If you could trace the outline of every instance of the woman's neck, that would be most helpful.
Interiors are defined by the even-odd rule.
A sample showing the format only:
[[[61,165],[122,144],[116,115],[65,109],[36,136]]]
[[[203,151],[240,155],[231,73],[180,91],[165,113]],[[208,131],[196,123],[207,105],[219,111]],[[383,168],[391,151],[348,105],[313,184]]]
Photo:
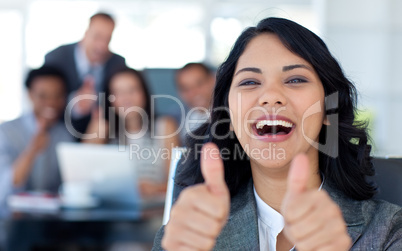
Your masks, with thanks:
[[[282,202],[287,190],[287,180],[288,172],[290,167],[290,163],[283,167],[272,169],[265,168],[261,167],[254,163],[251,164],[252,170],[252,175],[254,186],[258,195],[262,200],[276,211],[280,212]],[[318,189],[321,183],[321,178],[319,173],[318,160],[318,156],[316,161],[310,159],[310,163],[311,173],[309,180],[309,187]]]

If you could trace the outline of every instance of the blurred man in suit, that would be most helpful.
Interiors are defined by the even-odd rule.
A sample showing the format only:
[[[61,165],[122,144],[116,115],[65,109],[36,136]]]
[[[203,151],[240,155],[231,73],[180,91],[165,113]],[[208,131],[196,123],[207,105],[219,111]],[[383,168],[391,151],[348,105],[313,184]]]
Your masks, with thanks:
[[[185,110],[185,114],[173,114],[178,124],[182,127],[180,131],[180,136],[182,143],[184,143],[186,135],[191,137],[191,132],[195,130],[198,126],[207,120],[209,115],[209,110],[211,103],[213,90],[215,83],[215,74],[209,67],[202,63],[189,63],[176,71],[176,86],[180,97],[184,102]]]
[[[67,78],[67,82],[70,90],[69,100],[82,95],[97,95],[105,89],[105,83],[114,70],[119,69],[125,66],[125,59],[109,50],[109,45],[115,25],[115,21],[109,14],[103,13],[98,13],[93,15],[90,19],[89,25],[81,41],[76,43],[61,46],[50,52],[45,57],[45,65],[51,65],[56,66],[63,70]],[[72,111],[72,125],[75,130],[80,133],[84,132],[90,120],[90,116],[96,104],[96,100],[85,98],[74,104]],[[79,138],[79,135],[73,135]]]

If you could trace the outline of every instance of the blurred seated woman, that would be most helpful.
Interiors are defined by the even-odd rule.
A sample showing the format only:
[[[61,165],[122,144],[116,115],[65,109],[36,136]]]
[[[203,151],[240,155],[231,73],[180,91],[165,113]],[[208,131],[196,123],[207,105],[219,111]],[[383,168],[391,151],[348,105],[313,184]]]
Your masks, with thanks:
[[[150,196],[165,192],[170,160],[171,149],[179,144],[179,139],[176,131],[177,127],[173,119],[167,117],[163,117],[156,119],[152,117],[150,101],[150,95],[145,80],[139,71],[128,68],[124,68],[115,72],[111,77],[106,87],[105,94],[105,110],[95,110],[87,131],[88,134],[97,133],[97,138],[84,140],[84,143],[111,144],[116,144],[127,147],[130,152],[130,156],[137,161],[136,169],[139,180],[142,196]]]

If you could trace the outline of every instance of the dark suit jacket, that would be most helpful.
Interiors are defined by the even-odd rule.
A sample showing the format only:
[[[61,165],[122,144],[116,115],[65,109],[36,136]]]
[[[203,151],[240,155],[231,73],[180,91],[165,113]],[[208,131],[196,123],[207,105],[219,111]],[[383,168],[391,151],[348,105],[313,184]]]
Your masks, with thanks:
[[[75,60],[75,49],[78,43],[71,44],[65,45],[59,47],[48,53],[45,57],[45,65],[49,65],[57,67],[61,69],[64,73],[67,79],[69,89],[69,93],[73,92],[80,88],[82,84],[82,80],[79,79],[79,75],[77,70],[77,66]],[[103,83],[101,83],[101,90],[105,90],[106,84],[107,79],[111,76],[116,69],[119,69],[125,66],[125,59],[119,55],[112,53],[108,60],[106,62],[104,67],[103,78]],[[90,115],[77,119],[73,119],[72,122],[73,127],[80,133],[84,133],[88,124],[90,120]]]
[[[357,201],[349,198],[339,191],[335,189],[325,182],[323,187],[342,210],[347,227],[348,232],[353,242],[352,250],[402,250],[402,208],[384,201],[374,200]],[[232,198],[230,215],[227,223],[218,237],[214,250],[242,250],[259,251],[259,243],[258,220],[256,203],[253,191],[252,180],[247,185],[242,188],[237,195]],[[163,226],[156,235],[153,250],[162,250],[161,246],[161,242],[164,232]],[[185,189],[176,185],[175,188],[179,191]]]
[[[83,84],[79,77],[75,60],[74,52],[76,47],[78,43],[72,43],[74,44],[63,45],[57,48],[45,55],[45,65],[50,65],[58,67],[63,71],[67,78],[69,87],[71,92],[75,91]],[[110,75],[112,74],[114,70],[121,68],[125,66],[125,59],[119,55],[112,53],[108,60],[106,61],[104,69],[104,73],[102,87],[105,87],[105,82]]]

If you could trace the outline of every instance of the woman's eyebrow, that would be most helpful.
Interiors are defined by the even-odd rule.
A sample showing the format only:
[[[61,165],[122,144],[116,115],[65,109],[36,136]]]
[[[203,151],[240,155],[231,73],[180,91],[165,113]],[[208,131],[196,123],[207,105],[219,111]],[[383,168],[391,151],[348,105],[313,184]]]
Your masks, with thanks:
[[[242,72],[248,72],[246,71],[257,73],[262,74],[262,73],[261,69],[253,67],[245,67],[247,68],[243,68],[236,72],[235,75],[235,76]]]
[[[297,64],[293,65],[283,66],[282,71],[284,72],[292,70],[298,68],[304,68],[308,70],[313,71],[313,70],[310,66],[302,64]]]

